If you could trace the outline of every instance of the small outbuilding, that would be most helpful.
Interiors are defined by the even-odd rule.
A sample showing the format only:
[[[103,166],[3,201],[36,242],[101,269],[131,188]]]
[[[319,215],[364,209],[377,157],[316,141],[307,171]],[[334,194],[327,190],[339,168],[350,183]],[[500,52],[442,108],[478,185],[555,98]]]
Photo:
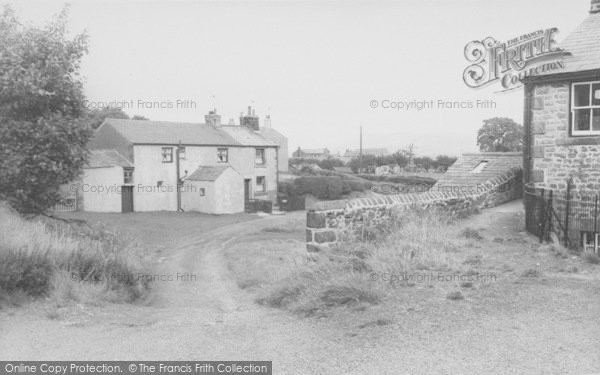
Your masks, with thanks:
[[[133,164],[118,152],[113,149],[97,149],[90,151],[87,163],[83,168],[83,174],[77,190],[77,199],[80,204],[78,204],[83,211],[98,212],[133,212],[133,187],[132,182]]]
[[[245,194],[244,180],[243,176],[230,166],[201,166],[187,177],[183,179],[183,184],[181,188],[181,206],[184,211],[195,211],[212,214],[228,214],[244,212],[245,206],[244,198]]]

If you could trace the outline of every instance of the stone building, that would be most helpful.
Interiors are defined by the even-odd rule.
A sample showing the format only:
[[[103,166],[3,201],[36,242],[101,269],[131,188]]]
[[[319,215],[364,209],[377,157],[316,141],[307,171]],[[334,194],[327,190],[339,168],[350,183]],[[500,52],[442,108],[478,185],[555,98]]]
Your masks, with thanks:
[[[522,153],[518,152],[483,152],[481,153],[469,153],[461,155],[456,161],[440,178],[430,190],[431,192],[462,193],[480,189],[489,181],[510,171],[517,171],[515,177],[498,186],[486,196],[483,206],[490,207],[521,198],[522,194],[521,170],[522,166]]]
[[[524,124],[525,128],[524,153],[524,181],[528,187],[549,192],[565,201],[592,201],[600,190],[600,0],[592,0],[590,13],[576,29],[559,45],[566,52],[561,69],[536,75],[524,79],[525,93]],[[580,209],[588,211],[586,220],[571,220],[571,224],[563,231],[570,232],[569,236],[577,237],[581,234],[588,238],[598,232],[597,216],[591,218],[593,209],[582,205]],[[554,207],[558,217],[563,219],[553,222],[554,227],[564,226],[564,220],[573,213],[563,204],[559,205],[555,202]]]

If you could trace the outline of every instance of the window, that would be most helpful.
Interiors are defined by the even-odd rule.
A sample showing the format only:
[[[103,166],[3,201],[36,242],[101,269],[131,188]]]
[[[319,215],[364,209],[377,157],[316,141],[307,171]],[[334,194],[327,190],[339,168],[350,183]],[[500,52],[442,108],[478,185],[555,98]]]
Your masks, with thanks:
[[[157,182],[157,187],[160,188],[163,186],[164,181],[160,180],[158,181]]]
[[[266,191],[266,180],[264,176],[260,176],[256,178],[256,192],[259,193],[265,193]]]
[[[585,83],[575,83],[572,85],[571,112],[571,134],[575,136],[584,135],[600,135],[600,82],[587,82]]]
[[[132,184],[133,182],[133,168],[124,168],[124,184]]]
[[[179,159],[181,160],[185,160],[186,158],[186,148],[184,147],[180,147],[178,148],[179,152]]]
[[[265,163],[265,149],[256,149],[255,164],[258,165],[264,165]]]
[[[481,173],[488,163],[488,161],[482,161],[470,172],[477,174],[477,173]]]
[[[199,191],[199,195],[201,196],[205,196],[205,188],[200,188]]]
[[[228,162],[228,148],[218,148],[217,153],[218,162],[220,163],[224,163]]]
[[[171,147],[162,147],[162,162],[165,163],[172,163],[173,159],[173,148]]]

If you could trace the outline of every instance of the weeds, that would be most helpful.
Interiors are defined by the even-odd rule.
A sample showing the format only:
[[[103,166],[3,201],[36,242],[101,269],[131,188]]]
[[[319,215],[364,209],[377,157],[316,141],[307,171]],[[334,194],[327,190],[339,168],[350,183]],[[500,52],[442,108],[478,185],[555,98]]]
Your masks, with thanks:
[[[8,208],[0,206],[0,293],[8,296],[22,293],[32,297],[47,296],[54,297],[62,303],[69,300],[84,301],[92,301],[106,298],[110,300],[123,301],[131,301],[141,296],[147,287],[144,282],[135,278],[137,274],[143,272],[144,266],[140,248],[131,240],[100,228],[91,228],[82,226],[75,228],[58,221],[45,222],[38,220],[26,221]]]
[[[392,215],[393,219],[388,223],[372,230],[367,231],[368,235],[362,238],[348,240],[338,245],[314,254],[315,261],[296,264],[296,269],[272,288],[264,290],[257,300],[261,304],[284,309],[306,315],[312,315],[330,308],[349,306],[365,306],[377,304],[392,292],[395,284],[383,280],[373,281],[370,277],[370,273],[381,274],[386,273],[390,274],[407,273],[419,270],[444,271],[460,271],[465,268],[462,261],[457,254],[457,250],[464,245],[465,240],[456,234],[453,224],[455,219],[450,213],[431,209],[408,211]]]
[[[595,265],[600,264],[600,256],[597,254],[590,252],[585,252],[583,256],[583,259],[588,263],[593,264]]]
[[[461,233],[462,236],[468,239],[476,240],[479,241],[484,239],[484,238],[479,232],[479,230],[472,228],[465,228]]]

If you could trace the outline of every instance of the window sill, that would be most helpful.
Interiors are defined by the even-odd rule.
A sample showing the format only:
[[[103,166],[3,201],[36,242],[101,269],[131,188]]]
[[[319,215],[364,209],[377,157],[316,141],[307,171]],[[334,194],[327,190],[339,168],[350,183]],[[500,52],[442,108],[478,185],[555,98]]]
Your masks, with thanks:
[[[600,135],[573,135],[568,138],[562,139],[557,140],[557,145],[561,146],[580,145],[600,145]]]
[[[255,194],[253,195],[258,196],[266,196],[267,194],[266,190],[265,192],[255,192]]]
[[[266,164],[255,164],[255,168],[265,168],[266,166]]]

